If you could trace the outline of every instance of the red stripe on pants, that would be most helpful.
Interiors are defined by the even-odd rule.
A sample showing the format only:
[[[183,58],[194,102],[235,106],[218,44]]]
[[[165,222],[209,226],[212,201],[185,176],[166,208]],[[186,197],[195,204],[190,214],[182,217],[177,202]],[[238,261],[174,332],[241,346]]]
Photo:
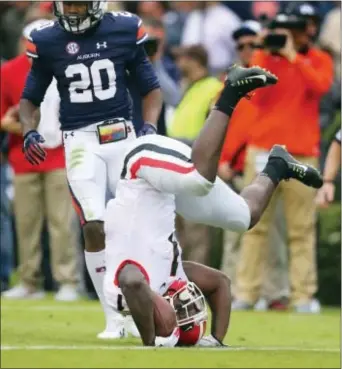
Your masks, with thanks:
[[[131,179],[136,179],[137,177],[137,171],[143,166],[158,168],[173,171],[178,173],[185,174],[189,173],[195,170],[195,168],[193,165],[189,167],[185,167],[178,164],[173,163],[166,161],[155,159],[154,159],[147,157],[141,157],[132,165],[131,170]]]

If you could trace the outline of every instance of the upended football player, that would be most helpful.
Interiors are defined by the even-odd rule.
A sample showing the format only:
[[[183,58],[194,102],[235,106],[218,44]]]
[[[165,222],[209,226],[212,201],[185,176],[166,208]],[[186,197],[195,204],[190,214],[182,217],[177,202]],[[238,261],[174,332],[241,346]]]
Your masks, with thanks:
[[[203,129],[194,143],[192,149],[180,142],[166,137],[155,135],[140,137],[130,144],[125,157],[120,180],[117,186],[116,198],[109,201],[105,213],[106,273],[104,283],[104,292],[108,305],[118,311],[128,308],[140,333],[144,345],[154,346],[156,342],[153,293],[163,295],[167,292],[169,277],[179,277],[179,247],[173,237],[176,203],[181,194],[185,200],[191,200],[192,209],[197,207],[199,212],[204,213],[214,205],[224,219],[232,217],[231,204],[227,201],[231,196],[229,186],[221,186],[221,182],[216,178],[218,164],[229,120],[240,99],[255,89],[277,83],[277,77],[259,67],[245,68],[234,66],[229,71],[223,90]],[[236,197],[239,207],[234,220],[241,230],[253,227],[261,217],[280,181],[291,179],[295,179],[308,186],[320,188],[323,182],[320,173],[315,169],[296,160],[281,146],[275,145],[271,151],[265,169]],[[228,319],[214,314],[212,325],[212,336],[219,343],[223,340]]]

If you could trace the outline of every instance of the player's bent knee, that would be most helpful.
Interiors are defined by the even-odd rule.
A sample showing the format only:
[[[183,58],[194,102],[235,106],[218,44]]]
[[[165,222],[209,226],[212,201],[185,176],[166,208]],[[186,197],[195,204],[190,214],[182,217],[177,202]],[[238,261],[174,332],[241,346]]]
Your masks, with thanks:
[[[242,233],[246,232],[250,228],[251,220],[251,212],[249,207],[246,201],[241,197],[240,196],[240,201],[238,205],[235,206],[235,218],[229,220],[229,224],[228,229],[238,233]]]
[[[118,277],[119,286],[121,289],[124,295],[129,291],[136,291],[141,289],[143,285],[147,284],[145,277],[142,273],[138,267],[132,264],[128,264],[122,268],[119,272]]]
[[[221,279],[224,284],[228,287],[229,290],[231,286],[231,281],[230,277],[223,273],[221,273]]]
[[[103,222],[101,221],[92,221],[84,224],[82,229],[85,240],[85,247],[88,252],[97,252],[102,250],[105,248],[104,237],[104,229]]]
[[[218,288],[228,291],[229,294],[231,294],[231,279],[227,275],[222,272],[220,272],[218,280]]]

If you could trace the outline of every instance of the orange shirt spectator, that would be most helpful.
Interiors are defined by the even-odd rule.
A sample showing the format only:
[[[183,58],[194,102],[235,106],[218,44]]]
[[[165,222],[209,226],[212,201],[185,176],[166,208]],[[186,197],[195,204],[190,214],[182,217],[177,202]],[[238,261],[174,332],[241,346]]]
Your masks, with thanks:
[[[250,135],[250,145],[269,150],[275,143],[285,145],[292,154],[317,157],[319,153],[320,130],[319,125],[319,106],[322,95],[328,91],[333,81],[333,65],[331,57],[326,53],[312,46],[306,54],[297,54],[292,64],[285,58],[262,51],[258,51],[254,54],[251,65],[259,65],[277,75],[279,79],[278,83],[274,86],[257,91],[251,100],[259,109],[253,131]]]
[[[222,164],[226,163],[230,165],[231,169],[238,173],[242,173],[244,168],[244,164],[246,152],[246,148],[248,143],[248,137],[255,124],[254,120],[257,112],[255,105],[250,101],[244,98],[240,101],[233,114],[230,121],[224,145],[222,151],[220,162]]]

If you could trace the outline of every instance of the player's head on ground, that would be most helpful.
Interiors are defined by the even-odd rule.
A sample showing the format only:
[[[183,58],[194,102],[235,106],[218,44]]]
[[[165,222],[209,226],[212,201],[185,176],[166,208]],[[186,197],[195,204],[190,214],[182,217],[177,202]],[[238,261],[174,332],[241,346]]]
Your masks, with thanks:
[[[66,31],[74,33],[81,33],[92,27],[96,25],[103,16],[106,8],[106,1],[54,1],[54,11],[55,15],[58,19],[60,24]]]
[[[201,339],[205,332],[207,319],[208,316],[206,302],[205,298],[202,292],[195,283],[179,280],[175,280],[170,286],[165,296],[174,308],[176,312],[177,325],[181,328],[178,344],[187,346],[194,345]]]

